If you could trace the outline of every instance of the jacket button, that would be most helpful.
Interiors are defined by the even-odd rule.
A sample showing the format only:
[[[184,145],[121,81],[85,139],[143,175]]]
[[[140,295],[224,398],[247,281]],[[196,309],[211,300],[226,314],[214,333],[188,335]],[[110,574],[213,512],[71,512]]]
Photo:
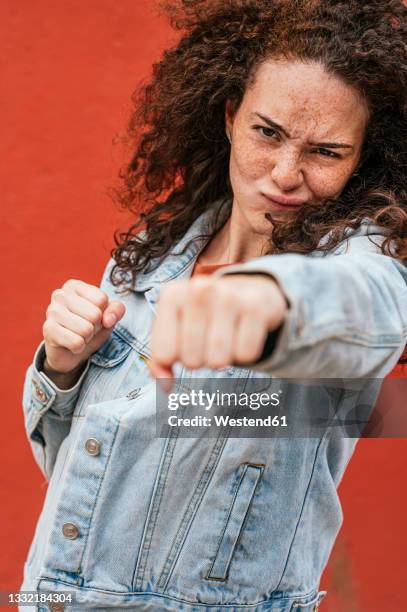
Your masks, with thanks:
[[[50,610],[53,612],[63,612],[64,608],[65,608],[64,603],[60,602],[51,602],[49,605]]]
[[[65,523],[62,528],[63,535],[67,538],[70,539],[75,539],[79,536],[79,531],[76,525],[72,523]]]
[[[35,393],[38,399],[40,399],[42,402],[45,401],[46,397],[46,395],[35,380],[33,380],[33,384],[35,388]]]
[[[93,438],[89,438],[85,443],[85,448],[88,453],[93,456],[99,455],[100,453],[100,444],[97,440]]]

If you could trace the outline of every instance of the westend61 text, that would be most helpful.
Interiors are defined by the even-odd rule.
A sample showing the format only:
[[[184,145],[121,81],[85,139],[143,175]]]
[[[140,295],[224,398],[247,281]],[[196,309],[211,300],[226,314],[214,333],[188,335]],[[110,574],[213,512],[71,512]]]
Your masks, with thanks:
[[[228,415],[216,415],[212,418],[206,416],[198,415],[191,418],[183,418],[173,415],[168,418],[168,424],[172,427],[211,427],[214,420],[215,427],[287,427],[286,415],[278,416],[272,416],[270,415],[264,418],[251,418],[249,417],[233,418]]]

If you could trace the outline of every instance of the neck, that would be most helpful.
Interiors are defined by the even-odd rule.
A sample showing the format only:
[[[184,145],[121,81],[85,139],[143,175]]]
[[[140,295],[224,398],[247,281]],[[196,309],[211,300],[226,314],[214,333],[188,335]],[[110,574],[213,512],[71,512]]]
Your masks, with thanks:
[[[229,264],[245,262],[262,255],[263,248],[269,239],[262,234],[255,233],[252,228],[248,225],[246,218],[241,215],[237,206],[233,204],[231,213],[227,221],[215,235],[211,239],[199,256],[197,261],[201,264]]]

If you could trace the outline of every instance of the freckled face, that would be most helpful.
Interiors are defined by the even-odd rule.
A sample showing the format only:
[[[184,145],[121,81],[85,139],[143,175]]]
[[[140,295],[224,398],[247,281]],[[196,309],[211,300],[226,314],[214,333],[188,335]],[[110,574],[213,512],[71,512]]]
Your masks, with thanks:
[[[274,58],[263,62],[258,69],[254,83],[247,89],[237,112],[232,116],[230,103],[226,108],[226,127],[231,137],[230,177],[234,196],[233,208],[240,221],[254,232],[270,233],[270,224],[263,216],[268,211],[279,216],[294,213],[307,202],[323,203],[326,199],[338,197],[358,164],[368,118],[367,106],[357,91],[337,77],[327,73],[321,64]]]

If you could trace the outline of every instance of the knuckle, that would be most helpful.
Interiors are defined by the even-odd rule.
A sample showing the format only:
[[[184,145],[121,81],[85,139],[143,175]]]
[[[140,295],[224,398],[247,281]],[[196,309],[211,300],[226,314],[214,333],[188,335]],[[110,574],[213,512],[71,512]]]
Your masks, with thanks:
[[[82,351],[85,345],[84,339],[80,336],[76,336],[70,341],[69,345],[71,350],[74,351],[78,352]]]
[[[45,340],[48,340],[50,336],[50,323],[47,319],[43,324],[42,329],[42,333]]]
[[[216,301],[218,305],[222,308],[227,309],[231,309],[235,306],[236,302],[236,297],[235,293],[230,286],[223,285],[220,285],[216,294]]]
[[[207,366],[212,369],[217,369],[227,365],[225,360],[219,356],[217,357],[208,357],[207,362]]]
[[[47,306],[46,313],[46,317],[48,318],[52,318],[57,314],[58,310],[55,303],[53,302],[52,301],[48,307]]]
[[[83,325],[82,326],[82,332],[81,334],[82,336],[87,338],[93,335],[94,331],[94,325],[89,321],[84,321]]]
[[[263,310],[263,305],[259,301],[258,296],[257,296],[251,292],[244,296],[244,299],[242,305],[242,310],[244,314],[251,316],[256,316],[256,317],[261,315]]]
[[[188,353],[186,354],[181,354],[181,359],[184,366],[190,369],[194,369],[198,368],[202,366],[202,360],[198,357],[200,356],[195,356]]]
[[[65,289],[71,290],[75,288],[78,284],[78,281],[75,279],[69,279],[63,284],[62,288]]]
[[[213,284],[213,279],[209,276],[201,275],[197,276],[189,279],[188,286],[189,287],[195,286],[204,288]]]
[[[225,365],[228,357],[228,350],[225,339],[219,334],[211,338],[211,339],[206,352],[206,362],[210,368],[216,368],[221,367]]]
[[[177,290],[176,286],[169,285],[161,290],[160,295],[158,299],[158,306],[166,308],[175,304],[177,300],[179,293],[179,289]]]
[[[53,290],[51,296],[52,301],[61,301],[61,299],[65,298],[65,293],[63,289],[59,288]]]
[[[157,350],[152,353],[155,361],[156,361],[164,366],[169,366],[174,363],[174,362],[178,356],[173,351],[169,350]]]
[[[178,294],[182,287],[181,283],[172,282],[174,283],[170,283],[164,287],[161,291],[160,296],[163,300],[173,299]]]
[[[102,317],[103,314],[101,309],[97,307],[94,308],[96,309],[92,309],[89,314],[88,317],[89,322],[93,326],[97,325],[100,321]]]
[[[213,282],[209,279],[199,278],[195,278],[191,280],[191,281],[188,287],[189,296],[193,299],[197,299],[200,300],[205,297],[212,292],[213,288]]]
[[[212,336],[210,340],[209,349],[209,354],[212,355],[221,355],[225,350],[225,339],[220,333],[216,333],[218,334]]]
[[[109,298],[107,294],[101,290],[96,288],[97,292],[95,296],[94,304],[100,309],[105,309],[109,302]]]
[[[57,342],[56,334],[57,332],[57,327],[54,323],[53,321],[49,320],[45,321],[42,327],[42,331],[43,335],[45,341],[49,343],[53,342]]]
[[[178,355],[178,348],[173,343],[163,342],[163,339],[158,336],[156,328],[154,327],[151,337],[151,341],[150,345],[153,359],[160,363],[164,365],[169,365],[174,362]]]

